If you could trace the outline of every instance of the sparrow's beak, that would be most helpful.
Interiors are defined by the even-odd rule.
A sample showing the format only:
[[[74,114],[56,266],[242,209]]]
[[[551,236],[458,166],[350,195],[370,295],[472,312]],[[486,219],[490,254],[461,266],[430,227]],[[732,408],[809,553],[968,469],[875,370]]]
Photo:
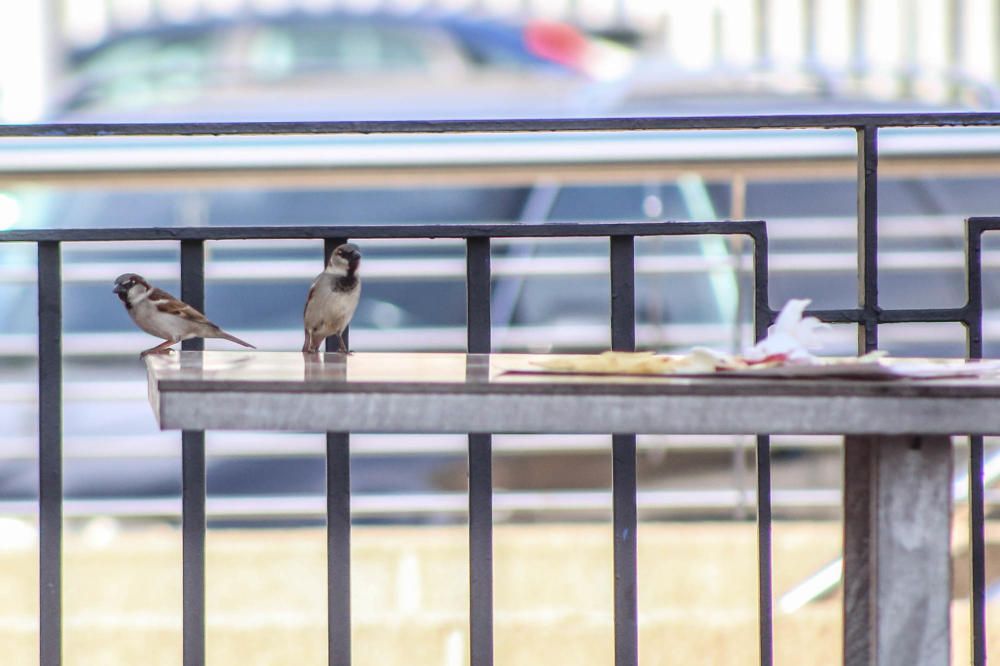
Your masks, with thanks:
[[[115,294],[121,296],[126,290],[123,284],[118,284],[114,287],[113,292]]]
[[[348,264],[352,270],[355,270],[358,266],[360,262],[361,256],[359,252],[352,252],[347,255]]]

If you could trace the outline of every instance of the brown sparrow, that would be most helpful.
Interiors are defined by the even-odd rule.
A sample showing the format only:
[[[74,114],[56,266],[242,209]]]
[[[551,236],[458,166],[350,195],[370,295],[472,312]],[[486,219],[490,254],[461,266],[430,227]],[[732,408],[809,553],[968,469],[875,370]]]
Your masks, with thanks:
[[[304,313],[304,324],[305,340],[302,351],[307,354],[317,352],[324,339],[332,335],[338,335],[339,351],[347,353],[342,334],[347,327],[355,311],[359,301],[361,285],[358,269],[361,257],[360,250],[354,244],[347,243],[339,246],[333,251],[324,271],[318,275],[312,284],[307,297]]]
[[[181,341],[193,338],[222,338],[250,348],[254,346],[224,331],[194,308],[160,289],[153,287],[140,275],[129,273],[116,277],[114,291],[122,301],[129,315],[139,328],[151,335],[165,339],[164,343],[141,352],[140,359],[151,353],[163,353],[169,351],[169,347]]]

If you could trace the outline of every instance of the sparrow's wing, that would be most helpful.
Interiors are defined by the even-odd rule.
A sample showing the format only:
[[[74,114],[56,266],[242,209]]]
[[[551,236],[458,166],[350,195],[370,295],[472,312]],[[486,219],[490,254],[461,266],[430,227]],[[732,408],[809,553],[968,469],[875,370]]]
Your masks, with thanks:
[[[313,300],[314,294],[316,290],[319,283],[319,277],[313,281],[308,292],[304,307],[303,314],[303,320],[306,317],[310,304]]]
[[[150,293],[148,299],[159,311],[177,316],[192,322],[217,327],[212,323],[204,315],[189,305],[172,296],[168,293],[158,288],[154,288]]]

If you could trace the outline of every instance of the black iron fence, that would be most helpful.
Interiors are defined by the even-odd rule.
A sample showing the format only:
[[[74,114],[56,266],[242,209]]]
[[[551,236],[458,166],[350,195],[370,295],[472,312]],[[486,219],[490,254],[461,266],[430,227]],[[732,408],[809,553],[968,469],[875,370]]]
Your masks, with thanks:
[[[81,241],[175,241],[181,246],[181,298],[199,309],[204,306],[204,243],[209,240],[262,239],[324,239],[326,254],[346,239],[401,238],[460,238],[466,241],[467,347],[470,352],[490,352],[490,242],[491,238],[608,237],[610,241],[611,316],[612,347],[621,351],[635,348],[635,284],[634,239],[639,236],[730,234],[749,236],[754,244],[753,314],[755,335],[760,338],[776,314],[768,303],[767,238],[765,222],[692,222],[513,225],[439,225],[423,226],[71,229],[10,231],[0,235],[2,241],[36,243],[38,250],[39,381],[40,651],[42,666],[61,664],[62,574],[62,371],[61,245]],[[473,121],[0,126],[0,143],[3,137],[137,136],[167,135],[605,131],[741,129],[849,128],[857,133],[858,307],[809,312],[827,322],[856,324],[859,353],[878,347],[878,325],[911,322],[958,322],[966,327],[968,357],[982,357],[983,281],[980,259],[983,233],[1000,229],[1000,218],[975,218],[968,220],[966,256],[968,302],[960,308],[882,309],[878,299],[878,132],[883,127],[1000,126],[1000,114],[938,114]],[[638,663],[636,453],[634,434],[613,436],[613,501],[615,663],[621,666]],[[491,435],[470,434],[468,447],[471,664],[482,666],[493,662],[492,500]],[[330,665],[345,666],[351,661],[349,433],[327,434],[328,609]],[[188,666],[205,662],[205,434],[187,430],[182,437],[183,526],[184,662]],[[969,461],[972,656],[974,664],[985,664],[985,631],[983,438],[972,437]],[[772,664],[771,516],[770,445],[766,435],[757,438],[758,561],[760,664]],[[201,340],[185,341],[184,349],[201,349]]]

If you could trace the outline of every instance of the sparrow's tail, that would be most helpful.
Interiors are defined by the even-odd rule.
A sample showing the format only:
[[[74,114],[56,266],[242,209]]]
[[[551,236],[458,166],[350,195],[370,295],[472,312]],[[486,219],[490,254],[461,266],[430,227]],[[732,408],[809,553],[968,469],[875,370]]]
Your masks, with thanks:
[[[228,340],[236,343],[241,345],[245,347],[256,349],[255,346],[220,329],[217,329],[217,333],[216,337]]]

